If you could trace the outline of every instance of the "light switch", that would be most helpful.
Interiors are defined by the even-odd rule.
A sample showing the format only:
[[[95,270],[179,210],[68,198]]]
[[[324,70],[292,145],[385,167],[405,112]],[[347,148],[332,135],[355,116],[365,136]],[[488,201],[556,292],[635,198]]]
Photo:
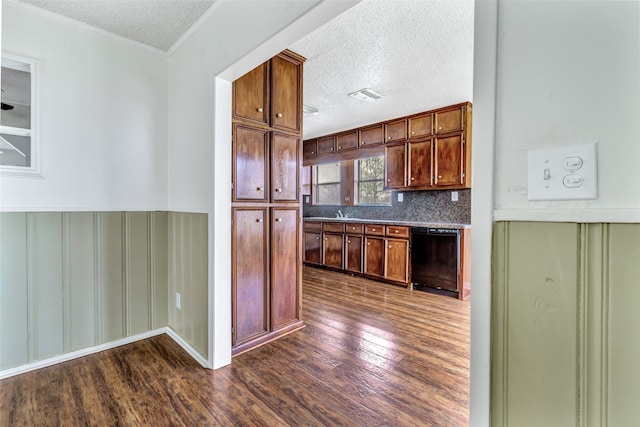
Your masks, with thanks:
[[[399,202],[403,202],[403,193],[397,193],[397,201]]]
[[[597,199],[596,143],[585,144],[538,150],[531,150],[527,152],[528,200],[563,200],[586,199]]]
[[[451,201],[457,202],[458,200],[458,192],[456,191],[452,191],[451,194]]]

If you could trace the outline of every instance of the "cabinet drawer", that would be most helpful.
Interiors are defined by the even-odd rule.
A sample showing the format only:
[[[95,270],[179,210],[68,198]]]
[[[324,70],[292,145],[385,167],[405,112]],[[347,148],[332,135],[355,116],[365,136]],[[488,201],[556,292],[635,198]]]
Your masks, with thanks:
[[[405,238],[409,238],[410,232],[410,227],[402,226],[387,226],[386,229],[386,235],[388,236]]]
[[[384,225],[374,224],[366,224],[365,227],[365,234],[371,235],[384,236],[385,234],[385,227]]]
[[[360,146],[370,146],[379,145],[384,142],[384,136],[383,125],[378,125],[376,126],[369,127],[360,130]]]
[[[361,224],[357,224],[347,223],[349,224],[345,224],[345,232],[349,234],[363,234],[363,225]]]
[[[305,221],[304,224],[304,231],[315,231],[320,232],[322,229],[322,224],[321,222],[317,222]]]
[[[323,223],[323,231],[328,232],[344,233],[344,225],[343,223],[335,222],[327,222]]]

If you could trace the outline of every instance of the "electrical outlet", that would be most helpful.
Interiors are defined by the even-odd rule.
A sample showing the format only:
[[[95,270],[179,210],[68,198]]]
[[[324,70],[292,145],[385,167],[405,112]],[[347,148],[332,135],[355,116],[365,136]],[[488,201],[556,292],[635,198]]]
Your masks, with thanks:
[[[397,201],[399,202],[403,202],[403,193],[398,193],[397,196]]]
[[[176,309],[181,310],[181,295],[178,291],[176,294]]]
[[[456,202],[459,200],[459,196],[457,191],[452,191],[451,194],[451,201]]]

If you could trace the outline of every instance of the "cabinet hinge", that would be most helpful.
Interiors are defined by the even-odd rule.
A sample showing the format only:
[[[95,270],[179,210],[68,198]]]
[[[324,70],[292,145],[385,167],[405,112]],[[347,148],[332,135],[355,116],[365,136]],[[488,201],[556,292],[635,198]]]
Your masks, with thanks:
[[[234,332],[234,328],[232,325],[231,330],[232,335]]]
[[[235,183],[231,182],[231,190],[234,190],[234,184]]]

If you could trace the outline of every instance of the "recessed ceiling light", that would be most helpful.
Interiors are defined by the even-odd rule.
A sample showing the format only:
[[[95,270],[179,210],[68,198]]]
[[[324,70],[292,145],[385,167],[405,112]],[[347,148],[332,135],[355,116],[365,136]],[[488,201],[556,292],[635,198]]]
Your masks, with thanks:
[[[358,91],[347,94],[356,99],[366,102],[371,102],[376,101],[382,98],[382,95],[368,88],[365,88]]]
[[[303,113],[306,115],[317,115],[319,114],[319,110],[316,108],[311,106],[305,105],[303,105]]]

